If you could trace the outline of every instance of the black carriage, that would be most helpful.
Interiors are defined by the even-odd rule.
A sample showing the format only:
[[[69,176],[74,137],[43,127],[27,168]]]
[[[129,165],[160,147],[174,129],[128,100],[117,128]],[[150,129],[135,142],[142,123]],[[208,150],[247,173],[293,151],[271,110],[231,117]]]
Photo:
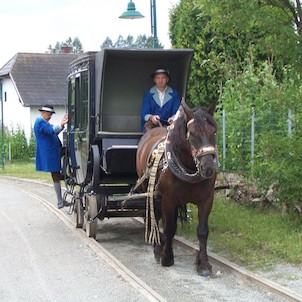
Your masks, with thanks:
[[[136,164],[136,154],[137,146],[142,135],[140,114],[143,94],[153,85],[150,75],[156,68],[168,68],[171,74],[170,85],[177,90],[181,96],[185,96],[189,68],[192,57],[192,50],[165,50],[153,49],[143,50],[121,49],[105,49],[99,52],[88,52],[81,55],[70,65],[68,97],[68,106],[69,122],[65,137],[66,151],[63,162],[63,173],[67,189],[65,197],[72,196],[73,206],[72,208],[76,227],[82,227],[85,222],[87,235],[95,238],[97,229],[97,220],[114,217],[145,217],[145,194],[133,194],[130,189],[137,183]]]

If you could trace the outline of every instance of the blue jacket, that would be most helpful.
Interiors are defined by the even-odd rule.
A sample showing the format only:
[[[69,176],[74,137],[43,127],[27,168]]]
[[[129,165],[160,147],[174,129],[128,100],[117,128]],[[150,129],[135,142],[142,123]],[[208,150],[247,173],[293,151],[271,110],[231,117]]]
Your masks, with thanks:
[[[61,149],[62,145],[60,140],[57,135],[63,130],[61,126],[54,126],[49,123],[41,117],[38,117],[35,122],[34,127],[34,131],[36,139],[36,171],[53,172],[61,172]]]
[[[143,103],[141,113],[141,126],[142,132],[144,129],[144,125],[146,121],[148,121],[151,115],[159,115],[161,119],[167,121],[171,116],[175,115],[180,105],[180,98],[178,92],[174,90],[168,85],[164,97],[163,105],[164,106],[160,107],[160,101],[158,92],[155,85],[149,91],[145,93],[143,99]]]

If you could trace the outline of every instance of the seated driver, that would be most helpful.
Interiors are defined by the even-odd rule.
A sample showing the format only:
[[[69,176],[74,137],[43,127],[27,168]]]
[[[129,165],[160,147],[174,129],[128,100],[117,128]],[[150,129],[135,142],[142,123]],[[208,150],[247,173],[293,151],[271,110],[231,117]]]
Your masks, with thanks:
[[[143,99],[143,103],[141,113],[141,127],[142,131],[146,131],[152,128],[159,126],[159,122],[171,124],[173,122],[173,118],[177,111],[180,105],[180,98],[178,92],[170,87],[168,84],[170,79],[170,75],[167,69],[160,68],[154,71],[151,75],[153,79],[155,85],[148,91],[144,94]]]

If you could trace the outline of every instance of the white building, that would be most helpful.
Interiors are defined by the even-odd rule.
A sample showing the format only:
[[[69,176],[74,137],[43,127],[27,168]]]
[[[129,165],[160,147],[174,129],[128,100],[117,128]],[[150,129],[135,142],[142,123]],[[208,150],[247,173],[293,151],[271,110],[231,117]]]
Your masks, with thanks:
[[[18,53],[0,69],[0,80],[2,84],[3,118],[4,126],[10,130],[21,128],[25,131],[26,137],[29,138],[36,118],[39,114],[38,109],[47,104],[53,105],[56,112],[50,121],[53,124],[58,124],[67,110],[68,90],[68,84],[67,80],[69,65],[77,56],[76,54],[64,54]]]

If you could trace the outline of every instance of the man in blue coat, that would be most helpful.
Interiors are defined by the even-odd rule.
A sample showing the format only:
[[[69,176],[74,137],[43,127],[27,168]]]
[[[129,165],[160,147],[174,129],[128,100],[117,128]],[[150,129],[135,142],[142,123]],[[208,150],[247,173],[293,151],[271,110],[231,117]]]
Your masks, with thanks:
[[[180,97],[177,91],[173,90],[168,84],[170,79],[170,75],[167,69],[160,68],[154,71],[151,76],[153,79],[155,85],[148,91],[144,95],[143,99],[143,103],[141,113],[141,127],[142,131],[158,126],[160,122],[171,124],[176,113],[180,105]]]
[[[62,145],[58,135],[64,128],[65,124],[68,122],[68,118],[67,114],[65,114],[60,124],[61,125],[54,126],[49,123],[49,121],[55,112],[53,106],[49,105],[46,105],[39,109],[40,115],[36,120],[34,126],[34,130],[36,141],[36,171],[42,171],[51,173],[54,184],[54,188],[57,196],[57,205],[59,209],[70,204],[62,199],[60,180],[61,178],[60,174],[61,170],[61,151]]]

